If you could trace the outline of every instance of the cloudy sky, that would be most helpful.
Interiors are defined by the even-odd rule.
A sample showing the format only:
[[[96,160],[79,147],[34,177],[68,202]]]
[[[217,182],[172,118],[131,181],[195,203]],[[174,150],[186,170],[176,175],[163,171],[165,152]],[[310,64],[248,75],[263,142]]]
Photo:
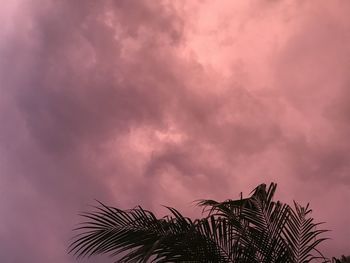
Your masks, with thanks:
[[[31,0],[3,1],[0,13],[0,253],[2,262],[75,262],[74,258],[65,252],[72,234],[71,230],[79,220],[77,212],[88,209],[95,199],[126,209],[139,204],[161,215],[165,212],[161,205],[174,206],[190,217],[200,214],[191,201],[201,198],[225,199],[238,197],[241,191],[248,194],[257,184],[274,181],[279,185],[278,198],[289,203],[296,200],[303,204],[310,202],[317,220],[327,222],[325,228],[333,230],[328,235],[332,239],[321,247],[328,256],[350,254],[350,39],[350,2],[343,0],[322,1],[256,0],[241,1],[177,0],[74,0],[47,1]],[[100,257],[86,262],[105,262]]]

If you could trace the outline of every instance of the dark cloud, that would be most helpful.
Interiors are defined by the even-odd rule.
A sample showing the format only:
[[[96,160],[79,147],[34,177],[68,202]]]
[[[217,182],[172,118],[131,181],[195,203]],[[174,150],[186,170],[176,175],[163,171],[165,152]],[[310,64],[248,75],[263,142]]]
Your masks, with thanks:
[[[248,5],[222,1],[221,5],[208,2],[124,1],[66,1],[39,3],[19,1],[5,7],[8,12],[0,38],[0,119],[2,126],[0,133],[0,210],[0,253],[4,262],[75,262],[72,257],[66,255],[66,248],[79,211],[88,209],[94,198],[125,208],[140,204],[162,213],[159,204],[176,206],[190,215],[196,215],[190,201],[200,198],[234,199],[242,191],[248,192],[260,182],[277,181],[283,190],[281,196],[284,200],[296,199],[302,202],[311,201],[319,218],[329,222],[334,240],[326,251],[330,255],[346,253],[349,233],[342,230],[350,215],[343,209],[349,198],[349,162],[348,153],[349,111],[348,73],[349,43],[347,12],[349,5],[321,4],[286,4],[280,1],[271,2],[255,1]],[[108,260],[96,258],[92,262]]]
[[[135,127],[148,126],[158,129],[163,127],[163,93],[161,83],[163,74],[169,74],[166,67],[161,70],[161,61],[152,58],[157,51],[164,54],[181,39],[181,22],[171,10],[159,3],[131,1],[108,1],[98,4],[93,1],[76,2],[62,1],[58,3],[47,3],[42,6],[37,5],[29,8],[28,3],[20,3],[17,17],[22,22],[17,22],[9,40],[2,47],[1,79],[2,84],[1,118],[3,125],[1,133],[1,168],[3,201],[2,208],[1,254],[4,261],[11,262],[29,261],[72,262],[72,258],[66,255],[66,248],[77,213],[95,198],[106,201],[113,199],[110,191],[117,190],[108,185],[111,178],[121,184],[119,190],[126,186],[122,184],[124,176],[131,176],[118,162],[118,156],[104,163],[106,155],[105,145],[126,135]],[[135,54],[129,54],[128,41],[136,43]],[[151,70],[159,68],[155,78]],[[145,194],[144,203],[150,202]],[[135,180],[133,188],[138,188]]]

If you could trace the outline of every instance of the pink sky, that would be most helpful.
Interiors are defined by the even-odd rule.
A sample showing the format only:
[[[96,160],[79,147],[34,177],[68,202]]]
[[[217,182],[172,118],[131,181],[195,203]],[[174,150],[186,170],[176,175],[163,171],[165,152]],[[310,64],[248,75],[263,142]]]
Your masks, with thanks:
[[[0,252],[2,262],[76,262],[66,251],[72,229],[79,220],[77,212],[88,209],[95,199],[123,208],[130,208],[139,204],[160,214],[165,212],[161,205],[174,206],[187,215],[198,216],[200,209],[194,209],[191,201],[201,198],[225,199],[238,198],[241,191],[247,194],[259,183],[275,181],[279,184],[278,198],[289,203],[294,199],[303,204],[310,202],[317,220],[327,222],[324,227],[333,230],[327,235],[333,238],[321,247],[328,256],[350,254],[350,61],[350,1],[328,1],[256,0],[244,1],[126,0],[104,1],[82,0],[38,1],[12,0],[2,4],[0,15]],[[96,257],[87,262],[103,262]]]

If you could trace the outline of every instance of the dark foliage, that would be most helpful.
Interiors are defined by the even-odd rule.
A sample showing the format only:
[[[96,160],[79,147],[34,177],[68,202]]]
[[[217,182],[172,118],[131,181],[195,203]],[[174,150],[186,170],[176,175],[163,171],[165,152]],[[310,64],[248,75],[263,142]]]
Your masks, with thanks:
[[[334,258],[333,258],[332,262],[335,263],[350,263],[350,256],[347,256],[347,257],[343,255],[340,259]]]
[[[317,250],[317,246],[324,240],[321,236],[326,230],[318,229],[320,223],[316,223],[310,215],[311,211],[308,204],[304,207],[294,202],[293,207],[273,200],[277,185],[273,183],[268,187],[264,184],[258,186],[249,198],[219,202],[212,200],[200,200],[198,205],[203,207],[204,218],[195,220],[185,217],[173,208],[168,207],[170,215],[159,219],[151,212],[139,207],[126,211],[100,204],[94,212],[83,213],[82,215],[86,220],[75,231],[79,232],[74,238],[69,247],[69,252],[79,257],[108,253],[112,256],[119,256],[118,262],[223,262],[246,263],[291,263],[330,262]]]

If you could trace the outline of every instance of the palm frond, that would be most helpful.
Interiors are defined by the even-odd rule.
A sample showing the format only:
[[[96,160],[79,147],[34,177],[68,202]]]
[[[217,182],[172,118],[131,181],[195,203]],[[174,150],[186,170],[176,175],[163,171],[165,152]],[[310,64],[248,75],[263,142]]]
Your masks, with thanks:
[[[129,210],[122,210],[104,205],[97,206],[95,211],[81,214],[87,220],[76,229],[77,233],[69,247],[69,252],[79,257],[101,254],[108,254],[119,257],[118,262],[221,262],[244,263],[308,263],[320,259],[324,262],[330,262],[317,249],[318,245],[326,239],[320,236],[327,231],[318,229],[320,223],[315,223],[310,215],[311,211],[308,204],[305,208],[294,202],[294,207],[274,200],[277,185],[273,183],[268,187],[264,184],[257,186],[249,197],[219,202],[212,200],[198,200],[198,205],[203,207],[203,212],[208,215],[201,219],[192,220],[184,216],[174,208],[167,207],[171,215],[159,219],[151,212],[139,207]]]
[[[139,207],[125,211],[101,204],[101,206],[97,207],[95,212],[83,213],[82,216],[88,220],[75,230],[79,232],[74,238],[69,247],[69,253],[72,253],[78,257],[90,256],[98,254],[123,255],[117,262],[145,262],[148,258],[155,262],[195,262],[202,259],[202,262],[230,262],[225,260],[225,256],[222,249],[216,244],[215,239],[208,238],[209,232],[205,227],[209,222],[213,227],[216,223],[210,219],[194,222],[190,219],[183,216],[174,208],[168,208],[172,215],[157,220],[154,214]],[[214,231],[225,230],[223,227],[214,227]]]
[[[307,218],[311,211],[308,206],[304,208],[295,203],[293,208],[286,204],[274,201],[277,184],[271,183],[268,188],[264,183],[255,188],[250,197],[236,200],[227,200],[221,203],[213,200],[200,200],[197,205],[201,206],[212,215],[219,217],[224,217],[230,220],[230,224],[236,226],[234,229],[236,238],[240,237],[239,242],[235,245],[241,249],[245,248],[248,252],[255,253],[255,257],[258,262],[289,262],[296,263],[303,262],[307,263],[315,259],[323,259],[324,263],[328,261],[323,255],[318,253],[316,249],[317,245],[327,239],[319,237],[327,230],[317,230],[318,223],[314,223],[312,218]]]
[[[316,228],[323,223],[314,223],[313,218],[309,217],[311,210],[308,203],[306,207],[304,207],[295,202],[294,201],[294,209],[289,209],[290,218],[287,222],[287,226],[283,229],[283,235],[286,240],[291,252],[291,256],[294,262],[298,263],[301,262],[306,263],[319,258],[326,260],[322,254],[317,256],[311,252],[317,252],[316,249],[317,245],[327,239],[325,238],[319,238],[320,234],[329,231]]]

